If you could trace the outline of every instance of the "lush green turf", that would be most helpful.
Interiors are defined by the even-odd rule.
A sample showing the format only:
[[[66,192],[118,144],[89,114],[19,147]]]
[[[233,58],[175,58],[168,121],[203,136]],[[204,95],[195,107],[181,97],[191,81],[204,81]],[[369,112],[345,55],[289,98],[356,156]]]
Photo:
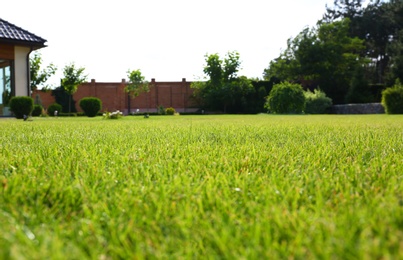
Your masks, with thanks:
[[[0,180],[2,184],[0,199],[0,259],[86,259],[184,258],[273,259],[295,258],[344,259],[403,259],[403,117],[382,115],[358,116],[285,116],[257,115],[253,116],[172,116],[144,118],[140,117],[126,117],[120,120],[103,120],[99,118],[39,118],[29,122],[12,119],[0,119]]]

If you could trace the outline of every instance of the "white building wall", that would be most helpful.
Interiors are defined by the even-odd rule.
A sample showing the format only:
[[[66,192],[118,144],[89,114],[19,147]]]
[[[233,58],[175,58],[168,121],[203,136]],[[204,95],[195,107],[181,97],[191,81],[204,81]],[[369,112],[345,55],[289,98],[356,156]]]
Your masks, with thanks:
[[[15,96],[27,96],[28,94],[28,76],[27,56],[31,50],[29,47],[24,47],[16,46],[14,47],[15,53],[15,58],[14,62],[15,68]]]

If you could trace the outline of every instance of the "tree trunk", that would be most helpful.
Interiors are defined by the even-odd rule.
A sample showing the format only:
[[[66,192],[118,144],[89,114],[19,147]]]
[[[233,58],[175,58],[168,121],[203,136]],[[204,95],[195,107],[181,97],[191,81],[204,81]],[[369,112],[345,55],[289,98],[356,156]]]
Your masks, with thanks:
[[[69,117],[71,113],[71,104],[72,94],[70,94],[69,97]]]
[[[130,94],[128,94],[128,115],[130,115],[131,105]]]

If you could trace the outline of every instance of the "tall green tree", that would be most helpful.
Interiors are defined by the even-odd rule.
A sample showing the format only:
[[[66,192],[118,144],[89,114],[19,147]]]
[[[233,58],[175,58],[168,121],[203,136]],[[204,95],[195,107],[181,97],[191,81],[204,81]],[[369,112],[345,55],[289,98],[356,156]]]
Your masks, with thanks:
[[[294,38],[289,39],[287,49],[281,53],[279,57],[271,62],[268,68],[264,72],[264,79],[274,79],[282,81],[286,80],[300,83],[306,86],[313,88],[319,85],[322,90],[333,99],[334,103],[351,102],[379,99],[379,94],[382,89],[393,84],[396,78],[403,78],[403,0],[335,0],[333,7],[326,7],[326,12],[315,29],[306,28]]]
[[[209,78],[209,83],[211,87],[220,87],[222,83],[223,77],[223,69],[222,65],[223,61],[221,59],[218,54],[209,54],[211,55],[206,54],[205,57],[206,64],[203,69],[203,71]]]
[[[200,81],[192,83],[192,86],[195,90],[194,94],[198,100],[202,100],[204,106],[210,109],[217,110],[221,110],[225,113],[230,112],[239,112],[241,109],[243,101],[246,95],[254,91],[253,85],[249,79],[243,76],[237,76],[241,65],[239,52],[227,52],[225,59],[221,59],[218,54],[205,54],[205,61],[206,63],[203,70],[207,80],[203,82]]]
[[[130,97],[135,98],[141,94],[142,93],[149,92],[150,90],[150,83],[144,79],[146,78],[144,77],[139,69],[135,70],[128,70],[127,73],[128,79],[128,83],[125,88],[125,91],[129,94],[128,99],[128,106],[129,104],[128,110],[129,115],[130,113]]]
[[[387,51],[391,56],[390,61],[390,69],[388,77],[388,85],[392,85],[391,83],[397,79],[399,79],[401,83],[402,81],[403,83],[403,30],[402,30],[396,35],[398,36],[394,39],[393,43],[389,44]]]
[[[328,23],[334,22],[334,21],[342,19],[347,18],[351,20],[353,24],[350,28],[350,32],[353,34],[354,30],[358,28],[355,27],[355,18],[362,16],[365,8],[363,3],[368,2],[365,0],[334,0],[333,6],[326,5],[326,11],[323,16],[322,20]],[[374,3],[379,4],[380,0],[373,0],[370,2]],[[352,36],[354,35],[349,35]]]
[[[306,87],[313,88],[319,87],[336,103],[343,103],[356,67],[361,66],[367,62],[365,59],[361,58],[360,53],[364,48],[363,41],[356,37],[349,37],[349,19],[345,19],[329,23],[319,23],[316,28],[306,28],[298,35],[294,38],[289,39],[287,49],[276,59],[270,62],[269,66],[264,72],[264,79],[269,80],[274,77],[281,81],[288,81],[300,83]]]
[[[43,69],[41,71],[42,59],[41,54],[37,52],[35,52],[31,58],[30,56],[30,84],[31,90],[35,90],[42,86],[43,89],[47,89],[50,88],[50,85],[46,84],[47,80],[56,73],[57,69],[57,67],[52,63],[47,66]]]
[[[63,73],[64,77],[61,81],[61,85],[65,92],[69,94],[69,113],[71,113],[71,103],[72,95],[76,92],[79,85],[87,80],[87,75],[84,74],[85,68],[81,67],[76,67],[74,63],[65,66],[63,70]]]
[[[351,20],[350,33],[350,37],[357,37],[364,40],[366,48],[360,56],[368,58],[371,62],[367,69],[367,76],[372,84],[388,84],[393,84],[394,80],[391,76],[392,68],[397,60],[395,55],[399,56],[398,51],[391,50],[396,47],[396,42],[399,41],[399,35],[403,28],[403,1],[399,0],[382,1],[380,0],[371,0],[365,7],[363,3],[368,1],[356,0],[335,0],[334,7],[328,8],[323,20],[327,22],[333,22],[341,19],[348,18]]]

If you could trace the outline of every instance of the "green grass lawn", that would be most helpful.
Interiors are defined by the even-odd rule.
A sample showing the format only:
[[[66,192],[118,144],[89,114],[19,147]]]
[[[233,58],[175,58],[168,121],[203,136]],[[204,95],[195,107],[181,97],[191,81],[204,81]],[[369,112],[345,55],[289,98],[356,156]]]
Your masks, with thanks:
[[[403,116],[379,115],[344,116],[330,115],[311,116],[233,115],[207,116],[175,116],[127,117],[117,120],[103,120],[99,118],[35,118],[31,121],[0,119],[0,193],[0,259],[128,259],[159,258],[186,259],[190,258],[265,259],[403,259]]]

